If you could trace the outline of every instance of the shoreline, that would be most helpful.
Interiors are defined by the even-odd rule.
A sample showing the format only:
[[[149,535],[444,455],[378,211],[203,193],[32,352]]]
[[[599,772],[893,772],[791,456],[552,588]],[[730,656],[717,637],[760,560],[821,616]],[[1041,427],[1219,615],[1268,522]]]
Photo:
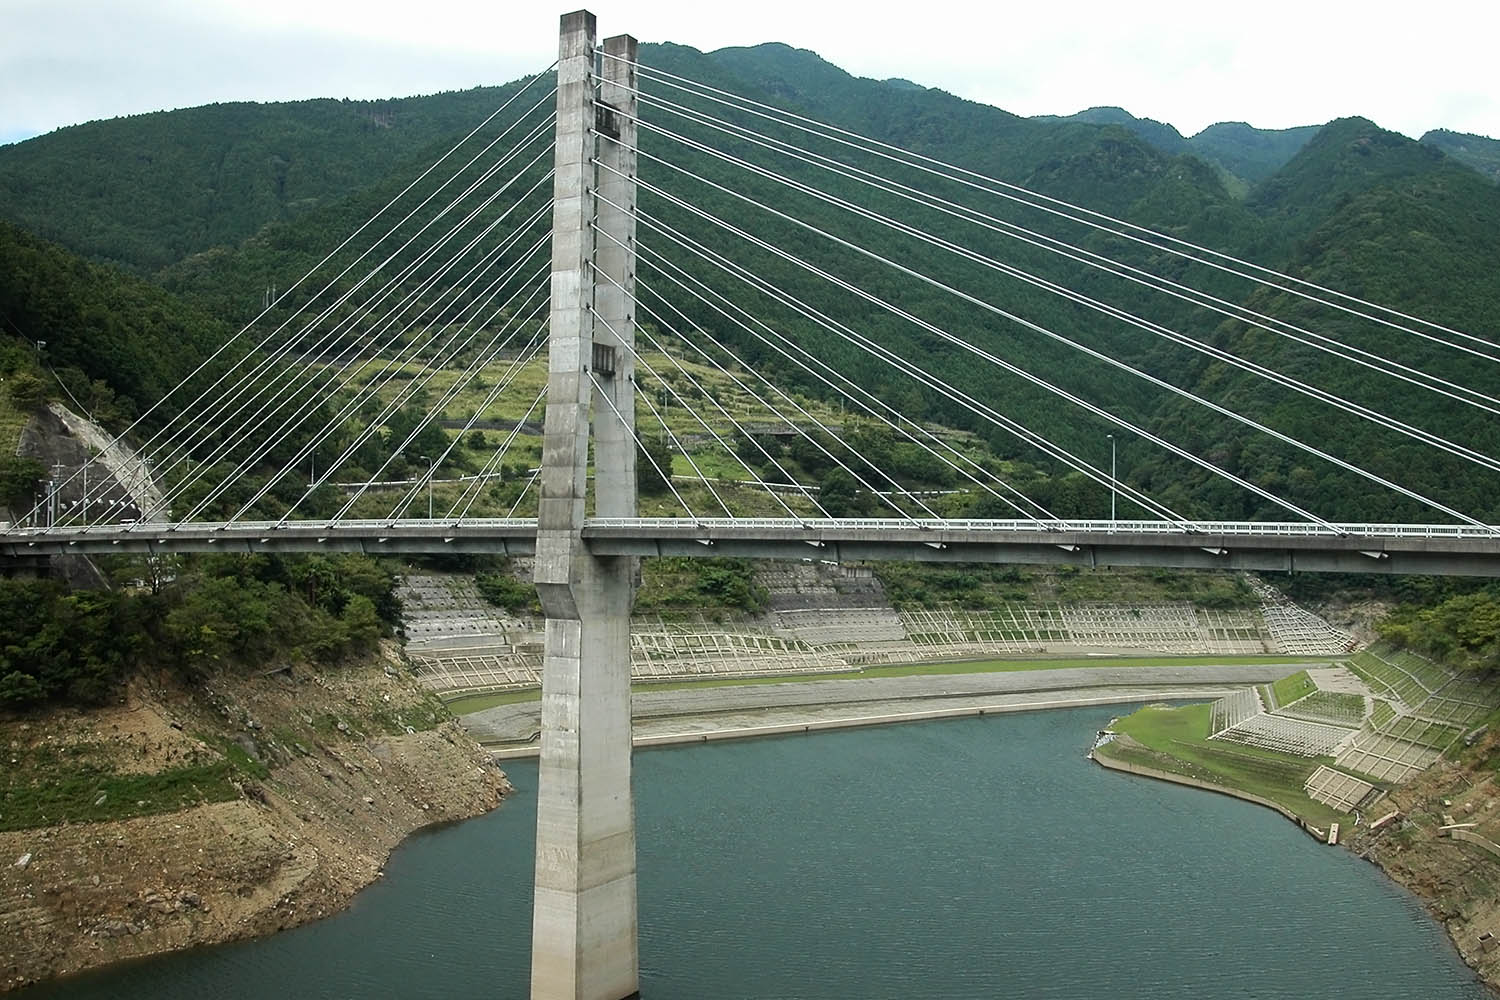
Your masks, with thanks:
[[[1343,849],[1352,855],[1373,865],[1383,877],[1419,902],[1427,916],[1442,929],[1449,945],[1490,997],[1500,997],[1500,979],[1492,979],[1476,954],[1463,946],[1460,927],[1453,918],[1436,907],[1436,897],[1398,875],[1377,853],[1356,848],[1353,841],[1357,831],[1333,844],[1328,843],[1327,834],[1278,803],[1233,787],[1215,785],[1189,777],[1097,754],[1097,747],[1088,754],[1089,759],[1105,769],[1218,794],[1270,809],[1282,815],[1320,844]],[[1449,835],[1456,841],[1468,843],[1493,856],[1500,857],[1500,846],[1457,829]]]
[[[434,718],[432,727],[393,733],[392,715],[420,722],[431,697],[380,655],[324,673],[313,669],[248,677],[227,673],[191,688],[139,681],[124,703],[87,710],[65,709],[8,720],[5,736],[18,756],[39,745],[70,767],[75,747],[90,747],[111,771],[150,778],[184,761],[221,755],[223,745],[234,745],[262,771],[235,773],[236,795],[216,800],[196,789],[175,807],[95,820],[77,814],[51,823],[0,832],[0,929],[0,994],[143,958],[262,937],[346,911],[361,891],[379,879],[395,849],[420,830],[489,813],[511,790],[503,772],[454,720]],[[319,729],[316,719],[339,720]]]
[[[839,705],[805,705],[759,710],[767,714],[777,711],[801,716],[747,725],[734,710],[637,718],[632,743],[637,748],[696,744],[912,722],[1142,702],[1196,700],[1215,697],[1244,683],[1060,689],[1055,687],[1016,693],[1010,700],[941,697],[906,699],[906,704],[965,701],[969,703],[871,712],[871,703],[850,702]],[[1273,809],[1299,825],[1310,836],[1324,837],[1283,807],[1261,797],[1128,762],[1110,760],[1091,751],[1086,756],[1106,769],[1214,792]],[[481,748],[495,761],[537,757],[540,746],[535,742],[521,746]],[[415,833],[458,819],[450,816],[409,830],[392,844],[385,858]],[[1485,980],[1462,949],[1456,949],[1484,987],[1495,995],[1496,987]],[[349,908],[362,886],[322,916],[332,916]],[[268,928],[256,928],[235,938],[267,937]],[[1404,888],[1412,890],[1377,862],[1382,874]],[[1429,910],[1454,943],[1450,927]],[[381,863],[370,882],[378,880],[385,865]],[[682,728],[696,724],[703,728]]]
[[[1230,687],[1209,686],[1121,690],[1102,695],[1089,688],[1050,692],[1057,696],[1042,700],[987,702],[983,704],[964,704],[941,708],[886,712],[870,715],[838,715],[820,718],[806,706],[782,710],[795,718],[777,722],[712,727],[714,713],[670,718],[671,723],[697,722],[712,728],[666,732],[641,732],[642,727],[649,730],[654,719],[636,718],[632,746],[636,748],[706,743],[946,719],[1140,702],[1192,700],[1222,696]],[[538,741],[507,745],[485,745],[496,761],[535,758],[541,753]],[[857,708],[857,703],[829,706],[835,711],[841,707]]]
[[[1140,664],[952,674],[922,674],[737,685],[709,685],[637,691],[632,694],[632,733],[637,746],[729,738],[724,731],[741,730],[740,737],[806,731],[803,727],[824,728],[973,715],[995,711],[1058,708],[1075,703],[1101,704],[1193,699],[1211,700],[1253,684],[1272,682],[1301,668],[1295,663],[1176,666]],[[516,757],[535,756],[541,728],[541,701],[526,699],[481,708],[460,717],[464,728],[483,746]]]
[[[1273,801],[1254,794],[1228,786],[1216,785],[1186,776],[1116,759],[1090,751],[1088,758],[1106,769],[1193,788],[1227,796],[1271,809],[1290,821],[1316,840],[1326,843],[1327,832],[1312,826],[1289,809]]]

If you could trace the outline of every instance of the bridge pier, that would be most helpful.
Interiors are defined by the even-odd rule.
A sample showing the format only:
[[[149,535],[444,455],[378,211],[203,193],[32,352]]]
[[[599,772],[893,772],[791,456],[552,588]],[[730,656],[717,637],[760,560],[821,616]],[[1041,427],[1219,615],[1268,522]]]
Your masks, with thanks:
[[[595,20],[582,11],[562,17],[558,77],[548,385],[534,577],[546,618],[543,673],[531,988],[532,1000],[622,1000],[639,994],[635,829],[631,782],[630,619],[639,559],[628,555],[593,556],[581,537],[587,507],[591,428],[594,448],[595,510],[603,516],[636,516],[633,384],[634,127],[621,116],[595,115]],[[634,116],[634,38],[607,39],[605,50],[628,61],[605,60],[600,100]],[[595,165],[595,158],[619,170],[624,178]]]

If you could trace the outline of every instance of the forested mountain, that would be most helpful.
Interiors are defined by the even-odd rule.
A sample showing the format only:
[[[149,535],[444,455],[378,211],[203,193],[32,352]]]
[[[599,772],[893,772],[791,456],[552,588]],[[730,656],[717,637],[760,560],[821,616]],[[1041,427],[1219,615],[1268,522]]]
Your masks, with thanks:
[[[943,384],[1010,415],[1094,463],[1108,460],[1107,433],[1117,433],[1121,476],[1189,516],[1286,518],[1288,513],[1072,406],[1027,376],[1034,373],[1265,487],[1270,494],[1346,519],[1446,520],[1431,509],[1257,432],[1120,366],[1222,404],[1482,517],[1500,517],[1500,479],[1208,357],[967,256],[842,211],[828,200],[845,197],[944,237],[956,232],[974,253],[1099,298],[1211,346],[1282,371],[1487,453],[1500,452],[1494,414],[1429,392],[1082,265],[992,226],[959,226],[950,210],[919,207],[753,145],[715,138],[715,148],[829,192],[819,198],[652,132],[643,139],[642,180],[755,234],[755,246],[665,197],[642,193],[647,218],[687,232],[805,304],[803,311],[768,305],[745,285],[719,278],[725,301],[759,313],[796,343],[908,414],[980,433],[1060,514],[1097,513],[1109,502],[1104,489],[1058,467],[955,397],[925,389],[831,329],[834,321],[924,366]],[[858,79],[807,52],[776,44],[706,53],[678,45],[643,46],[643,63],[881,140],[1494,339],[1500,308],[1500,189],[1448,156],[1356,118],[1274,134],[1226,123],[1173,145],[1174,130],[1105,108],[1088,120],[1031,120],[905,82]],[[508,87],[367,106],[330,102],[200,109],[78,127],[0,151],[0,209],[76,250],[139,269],[234,328],[260,311],[268,285],[284,286],[368,217],[439,151],[506,98]],[[1166,255],[1162,249],[1076,225],[954,182],[868,159],[860,164],[1011,225],[1052,230],[1078,248],[1165,273],[1370,352],[1497,395],[1500,383],[1488,364]],[[790,387],[827,396],[817,378],[715,309],[672,289],[666,268],[676,264],[707,280],[713,270],[660,232],[642,229],[642,243],[663,259],[643,267],[642,306],[659,315],[681,314]],[[837,146],[652,82],[651,93],[853,163],[855,158]],[[867,293],[861,297],[815,278],[798,260],[823,244],[822,232],[840,240],[819,263]],[[644,116],[659,128],[708,142],[709,130],[656,104]],[[172,151],[148,169],[137,158],[162,142]],[[882,256],[927,277],[898,280]],[[108,148],[119,175],[89,158]],[[969,290],[976,301],[957,300],[944,286]],[[978,359],[1003,358],[1012,372]]]
[[[1069,116],[1033,116],[1034,120],[1045,121],[1069,121],[1101,125],[1117,125],[1126,128],[1154,147],[1171,155],[1191,152],[1190,144],[1173,125],[1147,118],[1138,118],[1122,108],[1112,107],[1093,107]]]
[[[1188,152],[1222,169],[1235,187],[1256,185],[1281,169],[1316,135],[1322,126],[1310,125],[1281,129],[1261,129],[1242,122],[1219,122],[1185,138],[1174,126],[1148,118],[1139,118],[1120,107],[1094,107],[1069,116],[1037,115],[1032,120],[1052,122],[1068,121],[1126,128],[1157,149],[1174,156]],[[1467,167],[1500,182],[1500,139],[1436,128],[1425,133],[1418,141],[1441,151]]]
[[[1290,161],[1321,128],[1318,124],[1284,129],[1260,129],[1241,122],[1222,122],[1209,126],[1187,140],[1190,151],[1221,166],[1232,175],[1254,185],[1266,179]]]
[[[1421,142],[1442,150],[1450,156],[1495,181],[1500,181],[1500,140],[1487,137],[1441,129],[1436,129],[1422,135]]]
[[[70,127],[0,149],[0,211],[5,219],[90,257],[115,262],[149,273],[211,247],[236,244],[272,221],[290,219],[317,206],[339,201],[389,175],[392,170],[435,141],[456,138],[478,123],[513,90],[515,85],[385,101],[314,100],[272,104],[230,103],[102,121]]]
[[[229,336],[229,325],[147,281],[111,266],[92,263],[9,224],[0,221],[0,376],[9,376],[39,361],[56,370],[78,402],[100,421],[117,429],[161,398]],[[173,401],[162,415],[172,413]]]
[[[1192,154],[1223,170],[1235,190],[1242,191],[1270,176],[1287,163],[1321,127],[1313,125],[1284,129],[1259,129],[1242,122],[1222,122],[1209,126],[1191,137],[1184,137],[1171,125],[1148,118],[1139,118],[1119,107],[1096,107],[1068,116],[1037,116],[1040,121],[1071,121],[1102,125],[1117,125],[1130,131],[1155,148],[1170,155]]]

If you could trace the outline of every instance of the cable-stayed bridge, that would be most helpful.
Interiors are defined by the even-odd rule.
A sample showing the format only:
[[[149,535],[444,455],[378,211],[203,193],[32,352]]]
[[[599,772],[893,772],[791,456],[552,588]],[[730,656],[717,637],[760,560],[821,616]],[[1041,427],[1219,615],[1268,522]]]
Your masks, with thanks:
[[[530,556],[546,620],[532,996],[616,999],[637,991],[634,827],[630,791],[629,616],[640,556],[926,561],[1490,575],[1500,569],[1499,461],[1487,453],[1500,403],[1486,365],[1500,363],[1497,344],[1168,234],[642,63],[628,35],[597,43],[591,14],[564,16],[558,59],[399,191],[127,430],[55,472],[46,497],[0,534],[0,555],[205,552],[481,553]],[[1270,391],[1319,416],[1293,419],[1259,398]],[[1026,469],[1044,466],[1078,489],[1072,499]],[[1336,509],[1321,509],[1315,482],[1332,483]],[[1117,473],[1118,447],[1147,472]]]

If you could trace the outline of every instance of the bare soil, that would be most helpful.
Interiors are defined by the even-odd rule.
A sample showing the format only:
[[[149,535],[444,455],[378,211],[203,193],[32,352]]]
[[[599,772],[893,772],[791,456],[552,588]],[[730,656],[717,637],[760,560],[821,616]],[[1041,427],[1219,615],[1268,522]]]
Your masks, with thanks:
[[[1476,825],[1468,829],[1493,842],[1500,843],[1500,787],[1487,761],[1500,754],[1500,739],[1491,738],[1487,745],[1468,754],[1463,761],[1442,761],[1381,800],[1345,843],[1359,855],[1379,865],[1385,873],[1419,897],[1434,917],[1443,923],[1461,956],[1492,989],[1500,989],[1500,896],[1500,858],[1478,846],[1454,840],[1439,831],[1450,823]],[[1398,808],[1402,818],[1371,833],[1367,824]]]
[[[0,833],[0,991],[129,958],[274,932],[332,914],[378,876],[394,846],[422,826],[472,817],[494,808],[511,786],[482,749],[405,673],[389,648],[374,662],[312,671],[301,667],[255,677],[222,675],[191,687],[164,677],[138,680],[122,704],[91,712],[71,710],[0,720],[0,762],[50,760],[60,769],[86,765],[120,774],[152,774],[242,756],[226,801],[205,801],[179,810],[106,822],[73,822]]]
[[[1351,600],[1342,597],[1308,605],[1309,609],[1335,627],[1351,634],[1362,645],[1374,644],[1379,638],[1376,626],[1389,615],[1394,606],[1391,602],[1372,599],[1364,600]]]

